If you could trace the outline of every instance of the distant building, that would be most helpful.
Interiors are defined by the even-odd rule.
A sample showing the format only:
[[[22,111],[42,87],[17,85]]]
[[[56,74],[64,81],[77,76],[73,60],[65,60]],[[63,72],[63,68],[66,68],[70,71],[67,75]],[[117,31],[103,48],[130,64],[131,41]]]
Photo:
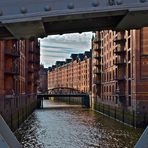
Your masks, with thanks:
[[[46,92],[48,89],[48,69],[43,67],[45,66],[44,65],[40,65],[39,78],[39,82],[38,93],[42,92]]]
[[[91,51],[88,51],[82,54],[71,54],[71,58],[64,61],[57,61],[55,65],[52,66],[48,72],[48,89],[54,88],[57,87],[63,87],[74,88],[81,91],[86,92],[90,94],[91,92],[92,83],[91,80]]]

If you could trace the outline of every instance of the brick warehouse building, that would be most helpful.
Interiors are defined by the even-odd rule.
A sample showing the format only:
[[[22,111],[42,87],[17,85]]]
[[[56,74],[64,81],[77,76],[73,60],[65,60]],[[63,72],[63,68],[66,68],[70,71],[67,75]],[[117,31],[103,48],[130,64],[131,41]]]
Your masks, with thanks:
[[[148,60],[148,28],[144,28],[139,30],[123,31],[122,32],[104,31],[96,32],[95,36],[92,40],[92,78],[93,76],[92,83],[92,88],[93,108],[100,111],[121,121],[130,124],[134,126],[143,126],[147,125],[148,121]]]
[[[19,127],[20,123],[22,123],[33,110],[34,109],[36,104],[37,82],[39,76],[38,74],[40,63],[40,49],[39,44],[37,40],[1,40],[0,43],[0,97],[0,113],[11,128],[13,130],[14,130]]]
[[[92,92],[92,105],[93,109],[98,110],[103,113],[116,119],[128,124],[135,126],[143,126],[147,125],[148,117],[147,115],[148,111],[148,73],[147,69],[148,69],[147,63],[148,59],[148,51],[147,47],[148,41],[148,28],[144,28],[140,30],[134,30],[118,32],[112,31],[111,30],[105,31],[96,32],[94,37],[92,39],[92,57],[89,63],[93,63],[88,67],[90,68],[84,70],[82,64],[86,62],[81,54],[72,54],[71,59],[67,59],[66,62],[58,62],[49,69],[48,78],[48,89],[61,86],[72,87],[89,93]]]
[[[74,88],[81,91],[91,94],[92,83],[91,79],[91,52],[87,51],[83,54],[71,54],[71,59],[66,59],[66,61],[57,61],[56,64],[49,68],[48,75],[48,89],[54,88],[57,87],[63,87]]]

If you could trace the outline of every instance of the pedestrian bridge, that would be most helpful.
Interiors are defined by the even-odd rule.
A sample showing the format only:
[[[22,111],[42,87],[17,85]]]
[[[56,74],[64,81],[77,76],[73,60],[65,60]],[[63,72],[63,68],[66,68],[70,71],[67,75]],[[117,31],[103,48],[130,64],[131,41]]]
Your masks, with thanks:
[[[148,26],[148,0],[0,0],[0,39],[9,38],[15,38],[20,39],[25,38],[44,37],[48,35],[68,33],[76,32],[91,31],[107,29],[121,30],[126,29],[133,29]]]
[[[60,101],[64,101],[63,100],[69,103],[71,103],[74,98],[78,98],[82,100],[80,101],[79,99],[79,102],[83,103],[82,104],[82,106],[88,107],[90,106],[89,101],[90,103],[89,99],[89,95],[88,94],[73,88],[63,87],[56,87],[58,88],[53,88],[43,92],[43,93],[38,94],[37,96],[38,100],[39,108],[42,108],[43,104],[43,99],[48,99],[49,97],[53,97]],[[65,98],[67,99],[64,99]]]

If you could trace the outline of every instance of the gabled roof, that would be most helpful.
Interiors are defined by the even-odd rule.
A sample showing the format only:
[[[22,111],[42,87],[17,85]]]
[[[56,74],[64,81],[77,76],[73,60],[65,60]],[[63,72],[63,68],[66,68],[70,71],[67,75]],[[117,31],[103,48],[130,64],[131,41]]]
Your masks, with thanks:
[[[84,55],[86,56],[84,57],[91,58],[92,54],[92,52],[90,51],[85,51]]]
[[[51,72],[52,71],[52,67],[48,67],[48,71]]]
[[[77,59],[81,61],[84,60],[85,56],[85,55],[81,53],[79,54],[78,54],[77,58],[79,58]]]
[[[73,59],[71,60],[76,60],[78,55],[79,54],[71,54],[71,56],[69,56]]]
[[[61,66],[65,64],[65,61],[56,61],[56,65],[57,67]]]
[[[73,59],[66,59],[66,64],[70,63],[72,60]]]

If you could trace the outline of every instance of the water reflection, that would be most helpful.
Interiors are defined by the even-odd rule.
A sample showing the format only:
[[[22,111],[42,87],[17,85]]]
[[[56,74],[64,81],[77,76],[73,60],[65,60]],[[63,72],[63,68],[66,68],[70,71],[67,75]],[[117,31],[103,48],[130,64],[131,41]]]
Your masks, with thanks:
[[[48,110],[36,110],[28,119],[17,132],[16,134],[19,140],[25,148],[132,148],[135,143],[139,137],[142,131],[131,128],[110,119],[95,112],[88,110],[78,108],[80,109],[70,109]]]

